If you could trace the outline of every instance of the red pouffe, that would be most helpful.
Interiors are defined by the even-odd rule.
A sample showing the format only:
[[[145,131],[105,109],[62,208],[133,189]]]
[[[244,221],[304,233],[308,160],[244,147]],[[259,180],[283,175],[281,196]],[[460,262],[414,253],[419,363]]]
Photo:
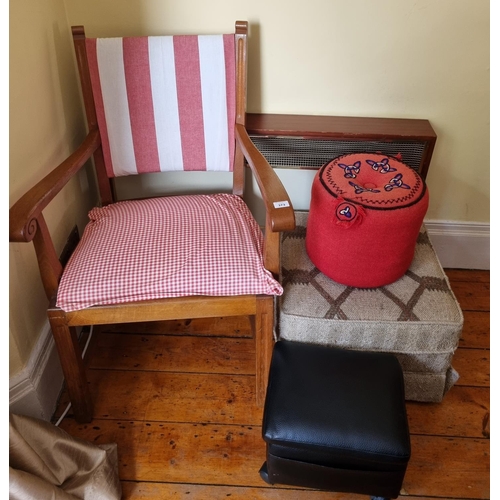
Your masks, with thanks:
[[[409,267],[413,258],[417,239],[429,202],[428,190],[423,180],[415,170],[393,157],[377,154],[358,153],[341,156],[329,162],[318,171],[312,185],[311,202],[306,235],[306,250],[313,264],[324,274],[338,283],[359,288],[372,288],[387,285],[401,278]]]

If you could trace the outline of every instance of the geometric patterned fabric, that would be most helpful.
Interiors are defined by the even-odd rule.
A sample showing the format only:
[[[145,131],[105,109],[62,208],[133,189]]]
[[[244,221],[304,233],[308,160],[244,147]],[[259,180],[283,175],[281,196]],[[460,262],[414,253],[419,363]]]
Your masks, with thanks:
[[[414,258],[407,272],[398,280],[388,285],[376,288],[364,289],[339,284],[322,274],[309,259],[305,249],[305,241],[308,212],[296,212],[296,228],[294,232],[284,233],[282,242],[281,281],[284,291],[280,299],[279,335],[282,339],[336,346],[348,349],[390,352],[396,355],[403,369],[405,380],[406,398],[419,401],[440,401],[445,393],[459,377],[450,365],[463,328],[463,315],[423,225],[417,240]]]

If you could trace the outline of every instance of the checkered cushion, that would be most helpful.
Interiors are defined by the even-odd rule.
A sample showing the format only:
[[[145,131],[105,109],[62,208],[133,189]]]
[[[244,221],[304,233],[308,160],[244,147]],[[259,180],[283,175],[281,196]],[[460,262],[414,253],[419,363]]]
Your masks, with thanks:
[[[262,232],[243,201],[235,195],[217,194],[210,195],[178,196],[120,202],[101,208],[95,208],[89,213],[90,221],[77,248],[65,268],[59,287],[57,306],[66,311],[77,310],[95,305],[114,304],[144,300],[193,295],[219,296],[253,294],[282,295],[282,287],[263,266],[262,252],[263,244]]]

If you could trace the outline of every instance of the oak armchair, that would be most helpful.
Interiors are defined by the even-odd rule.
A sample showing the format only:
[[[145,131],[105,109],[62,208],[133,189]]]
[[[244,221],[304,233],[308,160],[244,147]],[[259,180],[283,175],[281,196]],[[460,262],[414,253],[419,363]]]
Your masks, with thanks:
[[[79,422],[88,422],[93,418],[92,401],[76,333],[76,326],[192,318],[245,315],[253,317],[256,352],[256,402],[263,406],[273,341],[274,297],[283,292],[279,283],[280,231],[294,230],[295,220],[290,199],[275,173],[251,141],[245,128],[247,57],[247,22],[237,21],[234,35],[200,35],[87,39],[82,26],[72,28],[88,126],[88,135],[74,153],[25,194],[10,210],[10,242],[33,242],[45,291],[49,301],[48,316],[58,351],[75,417]],[[43,209],[92,156],[96,168],[101,204],[89,213],[90,220],[75,251],[64,269],[59,261],[43,216]],[[233,173],[233,193],[158,197],[138,200],[116,201],[113,181],[118,176],[170,170],[197,170],[196,175],[207,175],[204,170],[225,170]],[[260,189],[266,210],[264,235],[243,201],[246,164],[250,167]]]

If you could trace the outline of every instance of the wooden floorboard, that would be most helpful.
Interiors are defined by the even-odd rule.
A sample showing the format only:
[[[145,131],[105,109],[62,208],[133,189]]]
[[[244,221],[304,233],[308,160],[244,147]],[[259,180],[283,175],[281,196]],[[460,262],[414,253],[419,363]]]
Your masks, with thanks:
[[[464,281],[460,281],[456,282],[453,282],[453,291],[463,311],[490,311],[490,288],[489,283],[481,282],[474,282],[472,283]]]
[[[485,422],[489,414],[489,388],[455,386],[451,389],[442,403],[431,403],[407,402],[407,410],[409,426],[411,434],[479,438],[485,437]]]
[[[490,363],[489,359],[490,355],[488,349],[463,349],[459,348],[455,353],[452,363],[453,367],[457,370],[460,375],[457,385],[462,385],[478,387],[489,387],[490,383],[490,378],[489,374],[490,370]]]
[[[183,484],[123,481],[123,500],[137,500],[184,499],[194,500],[217,499],[244,500],[367,500],[369,496],[353,494],[291,489],[284,490],[275,488],[261,488],[226,486],[217,486],[193,484]],[[412,500],[428,500],[436,497],[424,497],[404,494],[401,498]],[[446,500],[460,500],[457,498],[446,497]]]
[[[255,374],[255,344],[252,338],[208,337],[177,336],[167,335],[125,335],[117,333],[100,333],[95,344],[95,351],[90,359],[90,368],[134,370],[165,371],[197,373]]]
[[[192,484],[183,484],[144,482],[137,482],[123,481],[123,500],[152,500],[169,499],[196,500],[217,499],[240,500],[281,500],[285,499],[292,500],[367,500],[367,495],[361,495],[290,489],[285,490],[280,489],[230,486],[219,486]]]
[[[95,404],[95,415],[107,418],[130,418],[136,420],[172,421],[177,422],[198,422],[232,424],[250,424],[255,425],[261,423],[261,410],[254,405],[255,395],[255,376],[244,375],[194,374],[155,372],[119,372],[92,373],[90,381]]]
[[[445,269],[445,272],[449,279],[451,281],[455,284],[458,282],[467,282],[471,283],[474,282],[490,283],[490,270],[477,270],[455,269]]]
[[[262,409],[255,406],[255,354],[249,321],[245,318],[214,318],[209,320],[173,321],[160,323],[107,326],[94,333],[86,361],[91,392],[95,403],[95,418],[90,424],[80,425],[74,421],[70,410],[60,426],[69,433],[96,443],[116,442],[118,446],[119,470],[125,500],[155,500],[188,498],[198,500],[222,499],[359,500],[368,496],[269,485],[261,480],[258,471],[265,458],[265,445],[261,436]],[[413,451],[400,497],[413,500],[436,499],[458,500],[490,498],[489,427],[489,271],[445,270],[464,312],[464,329],[452,364],[461,377],[440,403],[406,403]],[[67,396],[63,394],[56,415],[60,415],[67,403]]]
[[[489,349],[490,345],[490,316],[489,312],[481,311],[463,311],[464,319],[464,324],[459,346],[466,348],[470,348]]]

